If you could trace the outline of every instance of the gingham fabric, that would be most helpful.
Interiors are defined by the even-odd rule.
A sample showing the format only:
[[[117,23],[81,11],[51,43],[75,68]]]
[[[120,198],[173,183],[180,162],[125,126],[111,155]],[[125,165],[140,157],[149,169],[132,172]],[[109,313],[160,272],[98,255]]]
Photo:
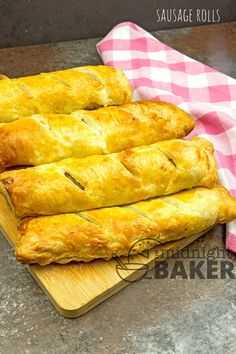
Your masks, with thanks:
[[[214,144],[220,182],[231,192],[232,196],[236,199],[236,81],[230,77],[218,72],[214,69],[199,62],[181,53],[166,45],[138,26],[130,22],[124,22],[114,27],[103,40],[98,43],[97,48],[104,64],[122,68],[128,77],[134,89],[134,100],[144,99],[163,100],[176,104],[196,118],[196,128],[188,137],[200,136],[205,137]],[[227,225],[226,247],[236,253],[236,221]]]

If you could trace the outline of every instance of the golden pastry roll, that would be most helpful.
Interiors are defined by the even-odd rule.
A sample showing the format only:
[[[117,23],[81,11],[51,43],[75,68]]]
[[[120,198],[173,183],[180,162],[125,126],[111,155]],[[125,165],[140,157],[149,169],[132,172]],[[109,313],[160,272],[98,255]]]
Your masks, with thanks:
[[[40,113],[58,113],[67,114],[79,109],[92,109],[102,106],[123,104],[131,100],[132,92],[130,85],[127,78],[121,69],[101,65],[99,66],[90,66],[80,67],[59,71],[44,73],[38,75],[25,77],[16,78],[8,80],[0,80],[0,122],[8,122],[16,120],[22,117]]]
[[[116,205],[126,204],[158,196],[166,195],[197,186],[211,187],[216,183],[217,173],[212,144],[203,138],[195,138],[189,141],[179,139],[160,142],[146,146],[138,147],[118,153],[107,155],[95,155],[80,159],[67,159],[58,162],[20,170],[13,170],[1,173],[0,179],[5,186],[12,202],[17,217],[40,215],[47,215],[80,211]]]
[[[0,80],[9,80],[10,78],[5,75],[1,74],[0,75]]]
[[[137,146],[150,144],[158,141],[185,137],[194,127],[194,121],[186,112],[174,105],[159,101],[139,101],[116,107],[111,106],[91,111],[80,110],[68,115],[61,115],[43,114],[30,116],[5,125],[4,127],[0,128],[0,166],[33,165],[39,165],[52,162],[71,157],[78,158],[96,154],[105,154],[117,152]]]
[[[65,263],[72,261],[83,261],[87,262],[98,258],[109,259],[114,256],[128,256],[131,249],[133,254],[141,252],[157,244],[151,241],[154,240],[163,243],[187,237],[208,230],[217,224],[221,224],[229,222],[236,218],[236,202],[230,195],[227,190],[220,186],[216,186],[211,189],[200,187],[185,191],[166,197],[153,199],[126,206],[100,209],[77,213],[27,218],[22,221],[19,227],[19,238],[16,248],[16,258],[23,263],[37,263],[41,265],[46,265],[52,262]]]

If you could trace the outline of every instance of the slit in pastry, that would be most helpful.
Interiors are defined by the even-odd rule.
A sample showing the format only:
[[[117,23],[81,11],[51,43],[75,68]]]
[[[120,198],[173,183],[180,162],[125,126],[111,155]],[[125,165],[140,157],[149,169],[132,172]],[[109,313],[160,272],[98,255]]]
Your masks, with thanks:
[[[64,172],[64,176],[67,178],[79,188],[84,191],[85,189],[85,187],[76,179],[69,173],[68,172]]]

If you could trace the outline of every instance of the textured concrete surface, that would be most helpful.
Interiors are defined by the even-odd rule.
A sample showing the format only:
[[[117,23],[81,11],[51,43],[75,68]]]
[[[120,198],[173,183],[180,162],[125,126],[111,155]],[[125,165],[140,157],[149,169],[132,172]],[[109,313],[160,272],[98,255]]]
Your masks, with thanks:
[[[83,316],[73,320],[66,319],[59,315],[27,270],[16,262],[11,248],[3,236],[0,236],[0,353],[8,354],[17,353],[71,353],[138,353],[197,354],[201,353],[216,354],[224,353],[229,354],[236,352],[236,280],[230,279],[156,279],[154,270],[148,274],[149,278],[132,284],[118,293]],[[96,40],[86,40],[34,47],[0,50],[1,73],[16,76],[30,74],[38,72],[99,62],[95,47]],[[181,30],[156,32],[157,37],[176,48],[236,78],[236,60],[235,35],[236,23],[223,25]],[[206,274],[207,258],[203,254],[214,248],[220,247],[221,255],[224,249],[224,228],[219,226],[195,242],[188,247],[189,252],[193,250],[201,252],[204,262],[202,273]],[[225,253],[225,259],[216,259],[218,262],[228,260],[236,266],[235,256]],[[181,259],[188,274],[189,260],[182,255]],[[172,269],[177,259],[173,258],[168,260],[168,269]],[[214,47],[208,44],[214,42],[212,38],[218,39]],[[227,49],[227,57],[221,53]]]
[[[57,70],[83,65],[96,65],[102,62],[96,50],[96,44],[100,38],[93,38],[95,39],[80,40],[57,43],[14,48],[0,49],[0,73],[11,77],[15,77],[35,74],[39,72]],[[152,32],[158,39],[186,54],[204,63],[213,67],[222,72],[231,76],[236,77],[236,22],[207,26]]]

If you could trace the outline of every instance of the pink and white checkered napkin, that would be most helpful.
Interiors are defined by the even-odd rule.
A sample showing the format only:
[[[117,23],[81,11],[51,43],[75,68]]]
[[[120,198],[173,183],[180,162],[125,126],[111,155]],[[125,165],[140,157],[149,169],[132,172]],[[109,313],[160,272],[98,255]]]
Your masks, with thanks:
[[[145,99],[168,101],[177,105],[192,115],[196,120],[196,129],[187,137],[202,136],[210,140],[214,144],[220,182],[231,192],[236,199],[236,80],[217,71],[181,53],[166,45],[138,26],[130,22],[124,22],[114,27],[103,40],[98,43],[97,48],[104,64],[122,68],[128,77],[134,89],[134,100]],[[227,225],[226,247],[236,253],[236,221]]]

